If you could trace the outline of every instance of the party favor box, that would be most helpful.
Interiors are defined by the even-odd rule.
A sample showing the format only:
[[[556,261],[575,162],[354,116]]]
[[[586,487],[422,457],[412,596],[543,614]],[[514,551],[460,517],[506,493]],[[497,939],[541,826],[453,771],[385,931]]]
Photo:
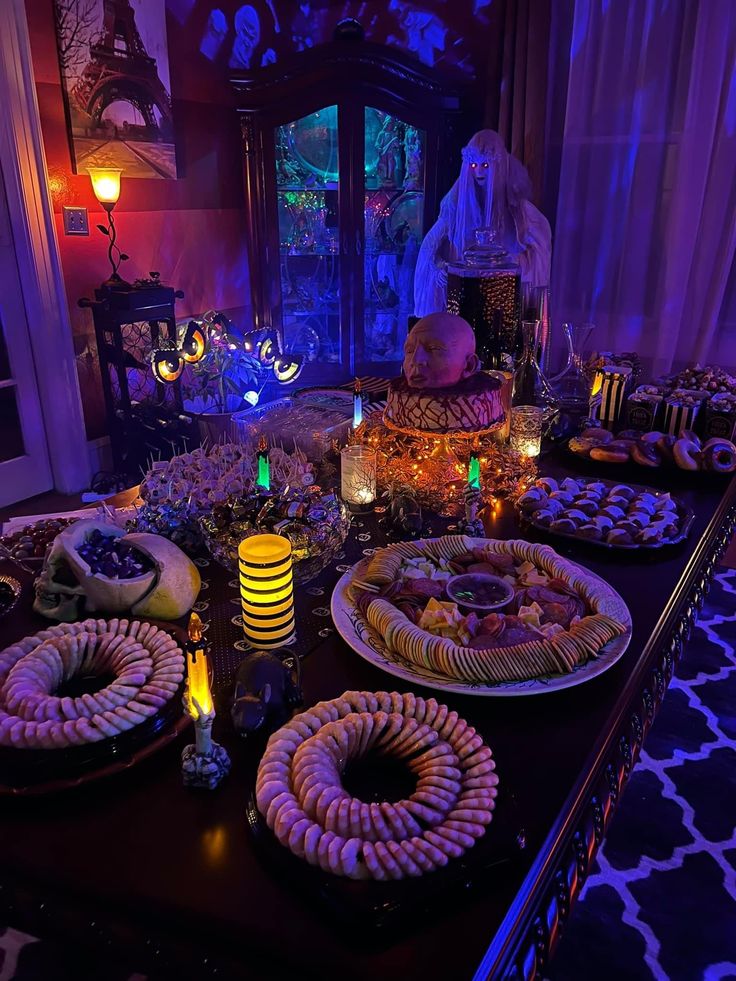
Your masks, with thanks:
[[[617,425],[623,409],[625,397],[631,382],[632,370],[629,365],[606,365],[601,370],[601,380],[600,397],[601,401],[599,418],[603,426],[607,428],[613,428]]]
[[[655,394],[645,391],[641,387],[628,397],[626,404],[626,428],[642,432],[651,432],[659,427],[664,408],[664,397],[660,394]]]
[[[706,404],[704,434],[706,439],[717,437],[733,440],[736,435],[736,395],[728,393],[715,394]]]
[[[700,413],[706,397],[703,392],[680,389],[673,392],[665,399],[664,420],[664,431],[669,434],[677,436],[684,430],[693,429]]]

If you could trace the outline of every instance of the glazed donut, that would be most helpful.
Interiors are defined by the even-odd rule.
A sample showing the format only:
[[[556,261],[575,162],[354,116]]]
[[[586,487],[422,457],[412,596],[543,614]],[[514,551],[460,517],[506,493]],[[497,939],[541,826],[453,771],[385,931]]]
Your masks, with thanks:
[[[652,467],[656,467],[660,465],[662,459],[655,446],[651,441],[647,442],[640,441],[631,447],[631,457],[637,463],[643,466]]]
[[[692,471],[700,469],[701,459],[701,452],[698,444],[691,440],[683,438],[679,438],[675,443],[673,447],[673,453],[675,462],[680,469],[688,470]]]
[[[647,444],[656,444],[656,442],[666,434],[664,434],[658,431],[650,431],[652,432],[644,433],[639,435],[639,442]]]
[[[598,427],[588,427],[580,433],[580,438],[599,444],[612,442],[613,438],[613,434],[608,430]]]
[[[281,844],[298,856],[330,873],[357,879],[398,879],[431,871],[458,857],[481,837],[492,818],[498,782],[490,749],[465,721],[433,699],[395,693],[345,692],[342,696],[294,717],[270,738],[257,774],[256,797],[258,809]],[[366,804],[350,795],[341,782],[347,764],[365,756],[368,751],[400,759],[416,778],[416,789],[405,801]]]
[[[625,444],[613,442],[605,445],[594,446],[590,451],[590,457],[595,460],[604,462],[615,463],[626,463],[629,459],[629,448]]]
[[[698,449],[702,449],[702,444],[700,438],[696,433],[691,430],[682,430],[679,435],[679,438],[688,440],[692,442],[696,445]]]
[[[677,441],[677,437],[669,434],[660,437],[655,444],[656,448],[660,453],[664,459],[670,462],[674,461],[674,446]]]
[[[706,468],[720,473],[731,473],[736,471],[736,446],[730,441],[719,438],[715,438],[708,441],[702,449],[702,459]]]

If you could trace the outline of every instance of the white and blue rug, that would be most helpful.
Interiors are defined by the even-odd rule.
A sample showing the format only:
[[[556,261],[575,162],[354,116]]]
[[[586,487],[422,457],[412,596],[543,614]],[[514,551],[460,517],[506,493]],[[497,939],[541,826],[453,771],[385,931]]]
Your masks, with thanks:
[[[547,975],[550,981],[736,981],[736,570],[719,573],[618,809]],[[145,981],[116,965],[85,959],[79,948],[63,949],[0,926],[0,981]]]
[[[719,572],[630,781],[547,974],[549,981],[718,981],[736,978],[736,571]]]

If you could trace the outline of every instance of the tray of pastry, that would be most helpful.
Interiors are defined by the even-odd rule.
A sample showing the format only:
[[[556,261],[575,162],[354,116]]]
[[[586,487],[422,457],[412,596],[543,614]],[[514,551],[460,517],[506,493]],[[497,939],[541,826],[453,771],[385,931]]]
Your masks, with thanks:
[[[632,430],[623,430],[616,435],[601,427],[590,427],[568,441],[567,450],[579,461],[585,461],[599,470],[603,467],[613,470],[623,467],[629,470],[646,472],[647,468],[666,468],[695,473],[711,478],[730,478],[736,471],[736,445],[726,438],[714,437],[703,442],[698,435],[691,431],[684,431],[677,436],[656,431],[644,433]]]
[[[619,483],[609,480],[568,477],[560,481],[550,477],[541,477],[516,502],[517,511],[522,522],[546,533],[613,549],[635,549],[650,550],[678,544],[688,537],[694,518],[694,512],[680,500],[666,492],[636,484]]]

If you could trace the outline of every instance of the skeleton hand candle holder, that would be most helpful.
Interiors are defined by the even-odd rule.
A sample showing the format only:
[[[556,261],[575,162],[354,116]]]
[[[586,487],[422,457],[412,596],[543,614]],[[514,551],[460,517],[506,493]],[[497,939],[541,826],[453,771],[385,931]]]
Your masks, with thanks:
[[[211,733],[215,712],[209,684],[208,669],[202,635],[202,625],[198,615],[192,612],[188,626],[189,642],[187,649],[187,683],[184,695],[184,706],[192,717],[195,728],[195,744],[186,746],[182,753],[182,773],[184,785],[213,790],[230,771],[231,761],[225,749],[211,739]]]

